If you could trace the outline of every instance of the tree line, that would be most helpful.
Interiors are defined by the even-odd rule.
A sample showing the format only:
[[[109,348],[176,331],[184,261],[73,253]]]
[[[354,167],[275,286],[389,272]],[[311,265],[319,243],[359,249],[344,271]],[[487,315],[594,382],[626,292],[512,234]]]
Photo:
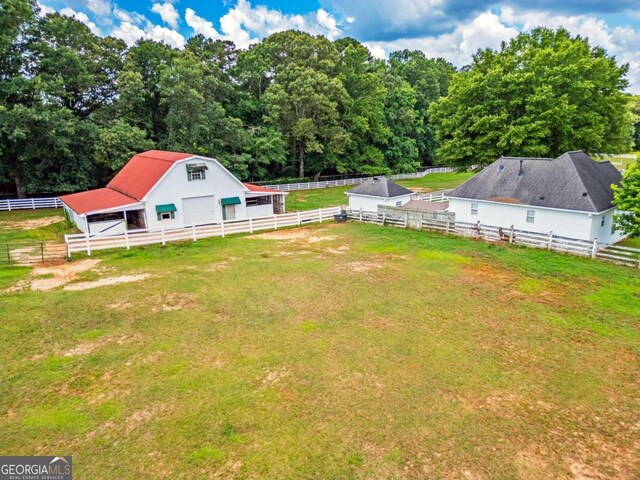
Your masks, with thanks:
[[[479,50],[470,65],[459,70],[442,58],[428,58],[422,51],[394,51],[387,60],[376,59],[357,39],[344,38],[333,41],[298,31],[277,32],[247,49],[237,49],[233,43],[195,35],[179,50],[153,40],[141,40],[129,48],[122,40],[94,35],[83,23],[56,13],[41,16],[35,0],[4,0],[0,6],[0,180],[5,192],[19,195],[72,192],[104,185],[134,153],[153,148],[189,152],[217,158],[239,178],[252,181],[337,173],[389,174],[414,171],[422,164],[447,164],[460,167],[492,161],[500,155],[554,156],[566,150],[627,151],[631,145],[638,117],[625,93],[627,65],[620,65],[601,48],[591,47],[586,39],[571,36],[567,31],[538,28],[520,35],[497,50]]]

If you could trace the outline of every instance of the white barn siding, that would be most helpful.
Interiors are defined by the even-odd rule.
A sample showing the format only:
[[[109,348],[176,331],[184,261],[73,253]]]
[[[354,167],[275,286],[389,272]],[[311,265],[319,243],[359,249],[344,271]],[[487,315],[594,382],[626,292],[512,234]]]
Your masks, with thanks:
[[[246,218],[245,191],[243,186],[229,173],[216,162],[202,158],[197,157],[184,161],[177,162],[158,183],[147,196],[145,204],[148,224],[149,229],[182,227],[185,223],[183,203],[183,199],[209,196],[214,195],[213,213],[210,217],[216,224],[222,220],[222,207],[220,203],[221,198],[239,197],[242,203],[235,206],[236,212],[236,218]],[[205,172],[205,179],[189,181],[185,165],[194,163],[205,163],[208,168]],[[171,220],[157,221],[156,205],[172,204],[176,206],[175,218]]]
[[[63,207],[67,217],[72,221],[81,232],[86,233],[88,232],[87,225],[86,216],[79,215],[73,210],[66,205],[63,206]]]
[[[269,216],[273,215],[273,203],[269,204],[263,205],[255,205],[246,207],[247,217],[252,217]]]
[[[121,220],[116,220],[96,222],[88,222],[89,228],[89,233],[94,234],[101,234],[108,235],[119,234],[124,233],[127,229],[127,224],[126,219],[119,219]]]
[[[409,202],[412,194],[388,198],[384,197],[375,197],[350,193],[348,196],[349,198],[349,208],[352,210],[358,210],[362,209],[363,211],[376,212],[378,211],[378,205],[395,206],[402,206]]]
[[[524,205],[520,205],[455,198],[450,198],[448,211],[455,213],[456,221],[472,223],[480,222],[482,224],[498,226],[505,228],[510,228],[512,224],[516,229],[542,233],[548,233],[552,231],[556,235],[587,240],[591,240],[592,222],[588,212],[566,211]],[[534,223],[527,222],[527,210],[533,210],[535,214]],[[476,215],[471,214],[471,203],[478,204],[478,211]]]

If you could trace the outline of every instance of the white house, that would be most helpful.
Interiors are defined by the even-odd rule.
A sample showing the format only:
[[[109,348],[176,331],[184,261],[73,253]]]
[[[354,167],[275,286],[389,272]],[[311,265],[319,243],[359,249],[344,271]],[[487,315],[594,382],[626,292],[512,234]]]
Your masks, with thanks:
[[[374,177],[369,179],[352,189],[346,192],[351,210],[360,210],[374,212],[378,212],[378,205],[401,207],[411,200],[413,192],[393,182],[385,177]]]
[[[286,193],[241,182],[215,159],[191,154],[152,150],[135,155],[104,188],[67,195],[60,197],[67,215],[83,233],[113,234],[136,229],[176,228],[194,225],[218,223],[222,221],[284,213]]]
[[[525,158],[503,157],[493,163],[449,194],[449,211],[455,213],[455,221],[484,224],[541,233],[552,232],[556,235],[592,241],[596,239],[604,243],[614,243],[622,238],[620,233],[612,229],[614,209],[611,185],[620,183],[621,173],[609,162],[595,162],[581,150],[566,153],[555,159],[547,158]]]

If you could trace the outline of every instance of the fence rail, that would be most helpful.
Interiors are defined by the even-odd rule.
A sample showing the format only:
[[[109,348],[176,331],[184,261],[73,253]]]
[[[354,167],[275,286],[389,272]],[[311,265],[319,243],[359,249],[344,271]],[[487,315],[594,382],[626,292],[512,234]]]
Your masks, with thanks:
[[[577,255],[614,262],[620,264],[640,268],[640,249],[614,245],[604,244],[597,241],[591,241],[559,236],[551,232],[547,234],[481,224],[451,221],[440,218],[423,218],[419,229],[438,231],[495,242],[496,241],[504,241],[513,244],[536,248],[544,248],[548,250]],[[407,228],[412,227],[408,214],[403,218],[387,218],[383,213],[347,210],[348,219],[369,223]]]
[[[64,244],[60,243],[50,242],[22,241],[18,242],[0,243],[0,264],[9,265],[27,265],[49,261],[64,259],[66,255],[66,249]]]
[[[0,211],[7,211],[27,209],[52,208],[58,208],[62,207],[62,202],[56,197],[49,197],[47,198],[38,198],[16,199],[4,199],[0,200]]]
[[[272,230],[285,227],[298,226],[309,223],[320,223],[331,218],[341,211],[340,207],[330,207],[328,208],[277,215],[225,221],[219,224],[201,225],[175,229],[157,230],[134,230],[115,235],[85,234],[77,234],[65,235],[67,257],[71,257],[73,253],[85,252],[89,255],[96,250],[119,248],[129,249],[134,246],[157,244],[164,245],[168,242],[179,241],[196,241],[200,239],[212,237],[223,237],[227,235],[239,233],[253,233],[257,231]]]
[[[359,178],[354,178],[314,182],[293,183],[285,184],[269,184],[263,186],[280,191],[293,191],[334,187],[354,185],[358,185],[374,177],[361,177]],[[395,180],[411,179],[416,178],[421,178],[429,174],[440,173],[447,173],[454,172],[455,169],[448,167],[437,167],[413,173],[391,175],[388,178]]]

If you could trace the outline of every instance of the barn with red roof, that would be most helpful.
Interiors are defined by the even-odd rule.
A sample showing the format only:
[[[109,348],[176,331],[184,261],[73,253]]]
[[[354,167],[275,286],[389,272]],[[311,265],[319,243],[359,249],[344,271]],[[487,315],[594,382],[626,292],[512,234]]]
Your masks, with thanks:
[[[135,155],[104,188],[67,195],[61,197],[67,215],[83,233],[108,235],[131,231],[189,227],[195,225],[213,224],[228,220],[267,216],[285,212],[285,192],[241,182],[216,159],[185,153],[152,150]]]

